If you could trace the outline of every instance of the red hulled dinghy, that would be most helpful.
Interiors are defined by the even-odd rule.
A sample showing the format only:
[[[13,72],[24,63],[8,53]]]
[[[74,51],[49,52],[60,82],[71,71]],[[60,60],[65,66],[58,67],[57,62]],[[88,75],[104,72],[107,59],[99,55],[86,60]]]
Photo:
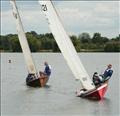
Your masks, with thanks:
[[[78,97],[86,98],[90,99],[99,100],[103,99],[104,96],[106,92],[108,85],[108,83],[105,83],[100,86],[96,87],[96,89],[88,91],[86,91],[83,89],[80,90],[76,92]]]

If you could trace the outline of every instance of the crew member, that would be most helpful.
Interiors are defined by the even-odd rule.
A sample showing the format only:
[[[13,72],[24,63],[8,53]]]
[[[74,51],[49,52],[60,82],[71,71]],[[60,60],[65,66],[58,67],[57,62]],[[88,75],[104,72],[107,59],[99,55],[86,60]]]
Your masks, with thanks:
[[[44,72],[40,72],[42,71],[38,72],[40,73],[41,82],[41,86],[44,86],[47,82],[48,81],[51,74],[51,66],[47,64],[49,63],[45,61],[44,63],[45,67]]]
[[[113,73],[112,65],[110,63],[108,66],[107,64],[107,68],[102,75],[99,75],[96,71],[93,75],[93,82],[96,86],[101,84],[110,79]]]
[[[110,64],[106,66],[108,67],[107,68],[104,72],[103,76],[101,77],[103,77],[103,81],[105,81],[111,78],[111,77],[113,73],[112,65]]]
[[[96,86],[101,84],[103,79],[102,79],[101,75],[100,77],[96,71],[93,75],[93,82]]]
[[[47,64],[49,63],[45,62],[44,61],[45,68],[44,72],[47,76],[49,78],[51,74],[51,66]]]

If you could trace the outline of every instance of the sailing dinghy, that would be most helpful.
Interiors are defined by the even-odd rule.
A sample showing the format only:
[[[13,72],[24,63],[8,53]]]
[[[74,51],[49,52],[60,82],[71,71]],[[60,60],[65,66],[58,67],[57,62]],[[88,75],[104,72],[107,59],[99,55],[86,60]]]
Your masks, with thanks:
[[[26,84],[29,86],[35,87],[40,86],[38,87],[44,86],[45,86],[45,85],[47,81],[43,81],[45,80],[43,78],[39,78],[41,77],[37,74],[37,71],[33,61],[30,49],[28,43],[23,27],[20,16],[18,10],[15,0],[11,0],[10,2],[12,6],[13,11],[13,15],[16,21],[16,24],[18,36],[20,43],[23,53],[26,63],[28,71],[28,75],[26,79]]]
[[[105,84],[101,86],[96,88],[89,76],[82,63],[79,57],[78,56],[76,51],[71,41],[62,24],[58,14],[51,0],[39,0],[40,5],[43,12],[44,13],[47,20],[52,33],[62,53],[67,63],[76,79],[79,79],[82,85],[83,89],[81,89],[82,91],[84,88],[85,91],[82,92],[82,96],[81,94],[80,97],[85,97],[85,98],[89,97],[93,98],[94,97],[99,99],[103,98],[103,97],[105,93],[107,88],[107,84]]]

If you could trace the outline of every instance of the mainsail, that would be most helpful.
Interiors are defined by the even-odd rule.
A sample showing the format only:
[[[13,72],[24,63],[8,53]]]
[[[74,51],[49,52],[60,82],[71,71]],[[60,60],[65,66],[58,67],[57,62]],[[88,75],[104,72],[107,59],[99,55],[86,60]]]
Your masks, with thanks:
[[[95,87],[89,76],[86,71],[79,57],[78,56],[76,51],[69,37],[64,29],[64,28],[60,20],[56,10],[53,5],[53,3],[49,0],[43,1],[39,0],[40,6],[41,4],[42,11],[43,11],[45,15],[52,33],[62,53],[64,57],[67,62],[67,63],[74,75],[76,79],[80,79],[82,85],[85,89],[90,90],[95,88]]]
[[[13,12],[13,16],[15,17],[17,30],[19,39],[21,45],[25,60],[27,65],[29,75],[30,74],[36,74],[37,72],[34,64],[32,58],[30,50],[26,36],[23,28],[19,13],[17,7],[15,0],[11,0],[10,2],[12,6]]]

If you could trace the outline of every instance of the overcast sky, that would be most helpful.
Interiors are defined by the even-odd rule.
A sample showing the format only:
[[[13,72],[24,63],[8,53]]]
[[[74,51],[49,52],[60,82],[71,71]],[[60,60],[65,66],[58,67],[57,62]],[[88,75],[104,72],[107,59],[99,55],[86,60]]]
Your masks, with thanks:
[[[107,1],[109,2],[101,1],[84,1],[86,2],[80,1],[54,1],[55,8],[56,8],[61,19],[68,34],[73,34],[78,35],[81,33],[86,32],[90,33],[91,37],[95,32],[99,32],[103,35],[101,36],[106,36],[110,38],[115,37],[118,35],[119,31],[119,25],[120,27],[119,20],[120,20],[119,17],[120,14],[119,9],[119,5],[118,1]],[[42,13],[39,5],[37,1],[33,2],[29,1],[23,1],[21,2],[17,2],[17,5],[19,9],[20,15],[21,16],[25,31],[27,32],[30,31],[35,31],[39,34],[50,32],[48,25],[43,13]],[[12,13],[11,6],[9,2],[10,1],[2,1],[1,17],[2,17],[1,33],[2,35],[12,33],[17,33],[16,30],[15,20],[14,19]]]

